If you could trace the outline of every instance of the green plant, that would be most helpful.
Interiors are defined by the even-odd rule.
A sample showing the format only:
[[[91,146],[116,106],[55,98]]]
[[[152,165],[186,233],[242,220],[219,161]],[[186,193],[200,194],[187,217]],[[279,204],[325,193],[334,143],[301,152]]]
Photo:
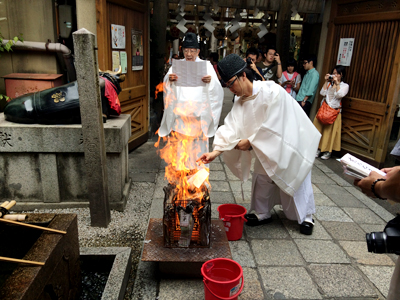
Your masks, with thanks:
[[[12,39],[8,40],[8,42],[7,43],[3,43],[4,37],[0,31],[0,55],[1,57],[1,52],[5,52],[5,51],[9,52],[12,51],[12,47],[14,46],[16,42],[20,41],[23,42],[22,34],[21,34],[18,36],[16,36]],[[4,99],[7,101],[9,100],[9,97],[5,95],[0,94],[0,101]]]

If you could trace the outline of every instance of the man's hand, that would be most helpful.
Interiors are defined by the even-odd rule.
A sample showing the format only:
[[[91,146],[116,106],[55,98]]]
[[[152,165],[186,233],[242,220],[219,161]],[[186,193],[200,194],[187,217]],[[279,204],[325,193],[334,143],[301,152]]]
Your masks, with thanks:
[[[202,81],[205,83],[210,83],[211,81],[211,75],[207,75],[203,77],[202,76]]]
[[[276,52],[274,56],[274,60],[279,64],[281,63],[280,55]]]
[[[302,107],[304,107],[306,103],[306,101],[302,101],[301,104]]]
[[[215,150],[214,151],[207,153],[205,153],[196,161],[200,161],[204,163],[205,164],[212,162],[214,159],[222,153],[222,151]]]
[[[178,77],[176,74],[172,73],[170,74],[169,75],[169,81],[177,81]]]
[[[364,178],[360,180],[356,179],[354,181],[354,185],[355,185],[361,188],[362,192],[368,196],[373,197],[375,197],[371,190],[371,187],[373,183],[376,179],[383,178],[382,175],[379,174],[373,171],[369,174],[369,176]],[[385,169],[381,170],[384,171]]]
[[[234,149],[245,151],[249,150],[251,147],[251,145],[248,139],[243,139],[245,140],[240,140],[238,144],[236,145]]]

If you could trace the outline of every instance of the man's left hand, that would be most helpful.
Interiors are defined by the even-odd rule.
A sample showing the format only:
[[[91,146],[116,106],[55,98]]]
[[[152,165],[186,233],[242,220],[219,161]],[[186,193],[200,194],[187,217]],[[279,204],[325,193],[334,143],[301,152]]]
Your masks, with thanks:
[[[383,178],[383,176],[373,171],[368,176],[360,180],[359,179],[355,179],[353,184],[361,188],[362,192],[368,196],[373,197],[375,197],[371,190],[371,186],[372,184],[376,179]]]
[[[202,76],[202,81],[205,83],[210,83],[211,81],[211,75],[207,75],[203,77]]]
[[[245,151],[249,150],[251,147],[251,145],[248,139],[243,139],[245,140],[240,140],[238,144],[235,147],[235,149]]]

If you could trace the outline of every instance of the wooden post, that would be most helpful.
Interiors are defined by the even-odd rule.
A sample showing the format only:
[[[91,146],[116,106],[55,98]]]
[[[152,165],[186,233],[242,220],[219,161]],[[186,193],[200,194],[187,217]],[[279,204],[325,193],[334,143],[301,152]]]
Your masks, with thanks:
[[[108,184],[107,175],[106,156],[103,125],[99,82],[98,71],[98,65],[94,34],[85,29],[81,29],[73,33],[73,37],[75,54],[75,63],[77,76],[80,105],[80,111],[82,123],[83,142],[84,148],[86,173],[89,201],[91,220],[91,225],[97,227],[107,227],[110,221],[110,212],[108,196]]]
[[[282,71],[286,71],[286,63],[289,58],[290,37],[291,15],[291,0],[282,0],[280,3],[280,8],[278,13],[277,32],[277,50],[280,55],[282,64]]]

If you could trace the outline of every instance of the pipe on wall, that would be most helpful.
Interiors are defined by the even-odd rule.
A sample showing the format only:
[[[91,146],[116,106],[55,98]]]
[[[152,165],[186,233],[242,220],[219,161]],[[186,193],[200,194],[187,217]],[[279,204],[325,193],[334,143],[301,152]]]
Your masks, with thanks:
[[[59,43],[52,43],[36,42],[26,41],[22,42],[18,41],[14,43],[13,50],[39,51],[47,52],[51,52],[62,53],[63,57],[67,70],[68,76],[69,81],[76,81],[76,73],[72,54],[70,49],[64,45]],[[3,40],[2,44],[5,45],[9,40]]]

